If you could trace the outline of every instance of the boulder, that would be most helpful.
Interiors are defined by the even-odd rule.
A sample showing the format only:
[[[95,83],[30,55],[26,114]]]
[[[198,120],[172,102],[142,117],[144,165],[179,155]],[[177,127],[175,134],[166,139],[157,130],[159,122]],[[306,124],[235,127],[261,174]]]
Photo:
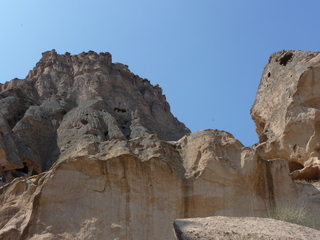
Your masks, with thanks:
[[[306,227],[286,222],[266,218],[246,217],[233,217],[215,216],[215,217],[184,219],[178,219],[174,221],[174,229],[178,240],[197,240],[195,239],[208,240],[216,239],[223,240],[271,240],[318,240],[320,235],[320,231]]]
[[[292,178],[297,179],[316,180],[320,179],[320,107],[320,56],[318,52],[298,51],[285,51],[277,52],[271,55],[268,63],[264,69],[254,104],[251,110],[251,114],[256,126],[256,130],[259,136],[260,141],[257,150],[260,156],[265,159],[272,159],[281,158],[288,162]]]

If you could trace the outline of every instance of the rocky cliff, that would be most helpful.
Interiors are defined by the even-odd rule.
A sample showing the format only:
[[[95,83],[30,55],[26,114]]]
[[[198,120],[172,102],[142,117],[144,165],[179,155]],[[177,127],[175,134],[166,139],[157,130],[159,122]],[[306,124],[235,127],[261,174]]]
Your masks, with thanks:
[[[0,131],[0,156],[2,184],[0,188],[0,239],[175,239],[171,223],[178,218],[206,217],[211,215],[263,217],[276,206],[287,202],[308,203],[311,211],[319,216],[320,191],[314,186],[294,183],[289,174],[293,177],[292,159],[281,153],[283,149],[269,140],[283,137],[286,133],[280,131],[285,125],[270,121],[281,117],[287,103],[270,97],[275,109],[281,109],[275,116],[265,106],[267,98],[271,93],[280,96],[281,88],[274,87],[270,93],[262,89],[264,77],[271,78],[281,87],[282,74],[298,54],[283,58],[289,52],[275,53],[269,63],[271,69],[282,68],[279,74],[275,69],[263,76],[252,112],[260,139],[260,143],[250,147],[245,147],[229,133],[221,130],[204,130],[192,133],[170,113],[170,108],[158,85],[152,86],[149,81],[131,73],[126,65],[111,62],[111,55],[107,53],[98,54],[90,52],[72,56],[67,53],[62,56],[52,51],[43,54],[41,60],[25,79],[15,79],[1,86]],[[310,53],[301,52],[301,59],[308,56],[310,63],[317,58],[310,58]],[[316,226],[320,227],[320,218],[316,218]]]
[[[289,201],[291,197],[298,198],[297,187],[288,176],[289,170],[286,162],[282,160],[266,161],[260,158],[252,148],[246,148],[229,133],[216,130],[204,130],[182,137],[179,141],[171,142],[162,141],[157,135],[134,138],[129,140],[117,139],[80,145],[71,153],[63,155],[59,160],[48,172],[28,178],[16,178],[13,182],[2,187],[0,199],[1,205],[0,236],[17,239],[174,239],[172,221],[177,218],[200,217],[215,215],[238,216],[262,216],[279,202]]]
[[[76,146],[88,143],[106,141],[110,139],[128,139],[156,134],[163,140],[177,140],[190,131],[171,114],[169,105],[160,87],[151,85],[149,81],[131,73],[127,66],[119,63],[112,63],[110,53],[99,53],[91,52],[74,55],[67,53],[60,55],[53,50],[44,53],[34,69],[30,71],[26,79],[15,79],[0,86],[0,144],[0,177],[6,182],[10,182],[13,178],[18,176],[38,174],[49,169],[60,157],[69,151],[73,151]]]
[[[320,57],[319,53],[304,51],[292,51],[280,51],[271,55],[267,64],[264,69],[254,105],[251,110],[252,117],[255,122],[256,128],[260,141],[257,148],[259,155],[265,159],[271,159],[280,158],[288,161],[292,179],[303,179],[316,180],[320,179],[320,88]]]

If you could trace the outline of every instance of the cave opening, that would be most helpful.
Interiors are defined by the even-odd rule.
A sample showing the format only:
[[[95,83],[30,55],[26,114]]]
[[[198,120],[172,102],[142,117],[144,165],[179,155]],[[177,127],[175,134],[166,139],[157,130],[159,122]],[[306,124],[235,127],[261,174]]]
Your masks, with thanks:
[[[289,61],[292,60],[293,54],[294,53],[290,52],[288,53],[287,53],[282,57],[279,59],[280,63],[280,65],[286,66]]]
[[[19,168],[15,170],[18,172],[22,172],[28,174],[29,170],[29,169],[26,162],[23,162],[23,168]]]

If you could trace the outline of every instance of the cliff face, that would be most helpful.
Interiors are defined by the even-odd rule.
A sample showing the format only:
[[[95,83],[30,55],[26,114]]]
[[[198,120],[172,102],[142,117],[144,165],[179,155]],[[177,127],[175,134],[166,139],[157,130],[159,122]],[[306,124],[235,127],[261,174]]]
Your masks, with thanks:
[[[271,159],[280,158],[288,161],[292,179],[304,179],[315,180],[320,179],[320,114],[320,54],[306,51],[284,51],[275,53],[270,56],[268,64],[265,66],[255,102],[251,110],[252,117],[256,125],[256,130],[259,136],[260,143],[257,148],[260,155],[266,159]]]
[[[72,56],[67,53],[59,56],[55,51],[44,52],[41,60],[25,79],[15,79],[1,86],[0,101],[0,157],[2,185],[0,189],[0,239],[140,239],[174,239],[172,223],[176,218],[205,217],[215,215],[264,217],[268,211],[280,204],[289,202],[309,204],[311,211],[318,217],[320,193],[317,187],[293,183],[289,173],[293,176],[291,151],[289,143],[284,141],[287,135],[295,132],[309,134],[312,140],[317,133],[316,125],[312,125],[317,110],[304,110],[303,105],[311,102],[304,99],[303,91],[309,91],[306,97],[318,97],[303,81],[296,85],[286,77],[293,75],[284,68],[294,63],[294,56],[316,63],[317,56],[302,52],[285,52],[273,54],[263,76],[252,112],[260,139],[260,143],[251,147],[245,147],[229,133],[219,130],[204,130],[192,133],[170,113],[170,108],[158,85],[152,86],[149,81],[131,73],[126,65],[111,62],[111,54],[90,52]],[[301,119],[297,124],[308,123],[305,128],[287,128],[291,119]],[[308,156],[307,148],[296,143],[294,149],[304,156]],[[300,89],[295,101],[290,100],[292,89]],[[301,68],[299,60],[295,67],[298,73],[307,72]],[[316,226],[320,227],[320,219],[316,218]],[[284,86],[289,87],[288,91],[280,91]],[[298,166],[307,163],[296,160]],[[316,76],[311,82],[318,81]]]
[[[53,50],[44,53],[34,69],[30,71],[26,79],[15,79],[1,86],[0,101],[0,163],[2,167],[0,174],[5,182],[9,182],[15,177],[23,174],[32,175],[47,170],[64,154],[69,150],[74,151],[74,147],[88,143],[105,141],[116,138],[121,139],[128,139],[155,134],[164,140],[177,140],[190,131],[171,114],[169,105],[160,87],[151,85],[149,81],[131,73],[127,66],[119,63],[112,63],[110,54],[90,52],[72,56],[67,53],[61,56]]]
[[[264,216],[268,209],[272,209],[278,202],[288,202],[291,198],[298,199],[297,188],[288,175],[289,171],[285,161],[279,160],[268,162],[257,156],[252,148],[246,148],[230,134],[219,130],[204,130],[185,136],[178,141],[172,142],[163,141],[156,135],[125,140],[117,139],[80,145],[71,153],[64,155],[48,172],[28,178],[17,178],[10,184],[5,185],[0,196],[0,238],[15,239],[122,239],[175,239],[172,227],[173,220],[177,218],[196,217],[203,217],[215,215],[236,216]]]

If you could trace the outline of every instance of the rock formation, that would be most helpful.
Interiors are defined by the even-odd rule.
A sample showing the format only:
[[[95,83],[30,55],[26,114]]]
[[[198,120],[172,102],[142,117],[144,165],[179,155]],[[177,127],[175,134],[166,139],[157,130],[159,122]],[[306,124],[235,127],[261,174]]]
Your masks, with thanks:
[[[2,188],[0,213],[2,218],[0,230],[0,238],[5,236],[12,239],[54,239],[58,238],[73,239],[174,239],[172,223],[175,218],[203,217],[214,215],[239,216],[258,216],[263,217],[267,210],[273,208],[276,203],[289,201],[293,197],[298,199],[297,188],[288,175],[289,171],[286,162],[282,160],[266,161],[257,156],[252,148],[246,148],[230,134],[219,130],[204,130],[185,136],[178,141],[172,142],[163,141],[156,135],[131,139],[116,139],[79,145],[73,151],[63,155],[59,160],[48,172],[29,178],[17,178]]]
[[[232,239],[237,240],[282,240],[318,240],[320,235],[320,231],[286,222],[264,218],[242,217],[230,217],[216,216],[218,217],[213,217],[189,219],[180,219],[174,221],[174,226],[177,237],[178,240],[195,240],[199,239],[204,240],[210,240],[215,239],[224,240],[228,240]]]
[[[112,63],[110,53],[96,53],[91,51],[75,55],[66,54],[60,55],[53,50],[42,54],[41,59],[24,80],[15,79],[2,85],[0,95],[0,162],[1,166],[0,175],[5,182],[10,182],[14,177],[37,174],[47,170],[64,154],[69,150],[74,151],[75,146],[93,142],[100,142],[115,138],[127,139],[156,134],[165,140],[177,140],[190,131],[171,114],[169,105],[160,87],[151,85],[149,81],[131,73],[127,66],[119,63]]]
[[[289,164],[292,179],[303,179],[316,180],[320,179],[320,88],[320,57],[319,53],[304,51],[281,51],[271,55],[268,63],[264,69],[254,105],[251,110],[252,117],[255,123],[260,142],[257,148],[259,155],[265,159],[274,159],[278,158],[285,159]]]
[[[294,183],[289,175],[292,170],[292,160],[286,157],[282,148],[267,151],[272,147],[268,127],[274,131],[274,139],[283,137],[270,121],[281,117],[281,111],[269,120],[264,105],[267,99],[261,100],[266,91],[260,88],[252,112],[260,138],[260,143],[250,147],[245,147],[229,133],[221,130],[204,130],[192,133],[170,113],[170,108],[159,86],[152,86],[149,81],[131,73],[126,65],[111,62],[111,54],[90,52],[72,56],[67,53],[62,56],[52,51],[45,53],[26,79],[15,79],[0,86],[2,90],[0,94],[0,157],[2,185],[0,189],[0,239],[121,239],[175,239],[171,223],[178,218],[205,217],[215,215],[246,217],[264,217],[269,210],[284,202],[308,203],[312,212],[319,214],[320,192],[316,186]],[[288,66],[292,58],[279,59],[280,64]],[[320,228],[320,218],[316,218],[316,225]],[[275,104],[280,110],[285,108]],[[278,103],[287,104],[284,100]],[[313,57],[309,62],[315,61]]]

